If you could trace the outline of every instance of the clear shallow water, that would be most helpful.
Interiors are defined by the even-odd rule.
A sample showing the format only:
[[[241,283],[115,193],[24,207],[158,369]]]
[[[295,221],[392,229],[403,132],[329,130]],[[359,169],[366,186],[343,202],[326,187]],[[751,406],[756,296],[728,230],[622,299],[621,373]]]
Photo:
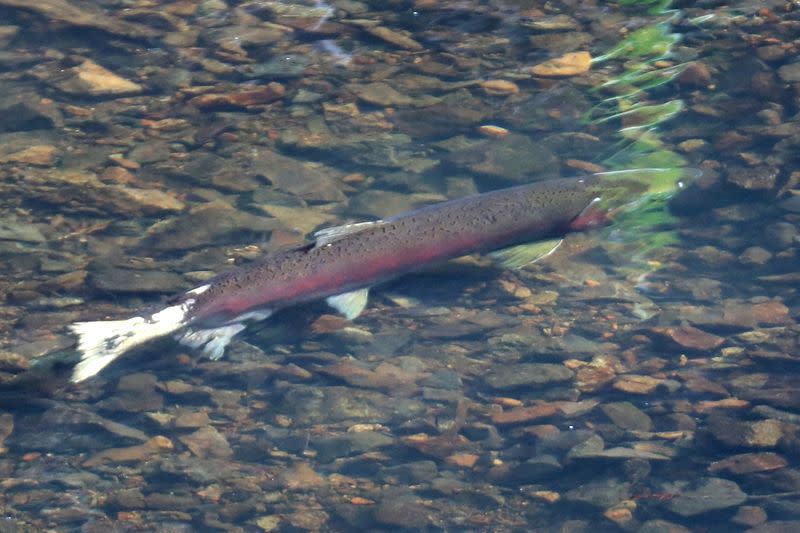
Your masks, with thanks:
[[[321,305],[283,312],[244,335],[221,362],[208,362],[169,343],[154,346],[83,385],[66,387],[58,379],[5,401],[1,418],[4,527],[14,530],[320,530],[667,531],[790,531],[797,527],[797,176],[797,75],[792,50],[797,11],[736,6],[694,8],[684,7],[669,29],[682,35],[662,67],[694,61],[681,75],[633,100],[646,105],[683,100],[683,111],[657,125],[657,139],[704,176],[673,202],[673,241],[638,259],[653,232],[574,235],[547,261],[520,271],[499,271],[475,258],[404,278],[374,291],[366,314],[349,324]],[[67,367],[75,351],[64,327],[75,320],[129,315],[232,265],[294,242],[318,227],[392,214],[446,198],[609,166],[608,160],[628,144],[619,132],[631,122],[584,120],[611,93],[595,88],[653,56],[623,57],[582,67],[581,57],[563,61],[577,72],[531,70],[547,60],[580,50],[600,57],[637,29],[665,18],[608,4],[468,3],[323,4],[178,2],[156,7],[47,3],[35,10],[0,1],[4,22],[0,110],[3,215],[1,224],[3,379],[13,384],[36,359]]]

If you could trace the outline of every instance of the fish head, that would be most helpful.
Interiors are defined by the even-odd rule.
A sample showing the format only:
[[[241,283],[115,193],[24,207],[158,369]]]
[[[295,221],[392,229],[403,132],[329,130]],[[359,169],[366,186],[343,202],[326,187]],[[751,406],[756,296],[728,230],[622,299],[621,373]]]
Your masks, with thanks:
[[[617,213],[634,209],[643,203],[655,200],[665,201],[672,196],[685,188],[700,176],[700,171],[696,169],[682,168],[641,168],[635,169],[605,172],[592,175],[589,186],[596,195],[591,207],[592,211],[605,213],[612,218]]]

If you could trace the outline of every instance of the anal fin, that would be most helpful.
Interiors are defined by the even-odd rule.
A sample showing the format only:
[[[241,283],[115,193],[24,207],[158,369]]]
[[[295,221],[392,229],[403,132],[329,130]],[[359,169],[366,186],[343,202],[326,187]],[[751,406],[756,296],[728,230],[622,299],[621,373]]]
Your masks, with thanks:
[[[533,242],[502,249],[492,252],[488,255],[504,268],[518,269],[548,256],[554,252],[563,242],[562,238]]]
[[[348,320],[352,320],[361,314],[367,304],[369,288],[365,288],[328,297],[326,301],[329,305],[344,315]]]
[[[196,349],[201,349],[211,360],[218,360],[223,356],[227,346],[236,335],[246,328],[248,322],[262,321],[271,315],[271,310],[261,309],[239,315],[227,323],[217,327],[205,328],[189,327],[179,333],[175,337],[178,342]]]
[[[218,360],[223,356],[225,349],[235,335],[245,329],[245,324],[239,323],[234,323],[214,328],[202,329],[188,328],[174,337],[181,343],[196,349],[200,348],[211,360]]]

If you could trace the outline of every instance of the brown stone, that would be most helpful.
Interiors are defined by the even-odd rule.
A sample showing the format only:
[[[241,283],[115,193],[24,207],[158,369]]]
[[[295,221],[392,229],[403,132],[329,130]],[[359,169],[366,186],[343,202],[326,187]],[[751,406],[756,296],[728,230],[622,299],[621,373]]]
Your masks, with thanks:
[[[174,446],[171,440],[163,436],[157,436],[150,439],[143,444],[124,448],[116,448],[105,450],[96,454],[84,462],[82,466],[91,467],[109,463],[121,463],[138,462],[146,460],[163,453],[172,450]]]
[[[198,457],[202,459],[212,457],[226,458],[233,455],[233,451],[224,436],[211,426],[207,426],[197,430],[189,435],[179,437],[179,440],[184,444]]]
[[[706,332],[698,328],[688,325],[682,325],[677,327],[655,328],[652,331],[657,334],[664,336],[684,348],[701,351],[708,351],[719,347],[725,342],[725,338]]]
[[[658,379],[650,376],[629,374],[620,376],[613,382],[613,388],[624,392],[638,394],[651,394],[664,384],[664,380]]]
[[[700,413],[706,413],[712,410],[719,409],[743,409],[749,407],[750,402],[736,398],[726,398],[721,400],[711,401],[703,401],[696,403],[695,410]]]
[[[531,72],[536,76],[551,77],[563,77],[572,76],[588,72],[591,66],[591,55],[587,52],[583,51],[581,52],[571,52],[537,65],[531,68]]]
[[[737,524],[745,526],[754,527],[759,525],[767,521],[767,513],[762,507],[754,506],[741,506],[737,511],[731,521]]]
[[[281,84],[276,82],[272,82],[265,86],[227,93],[209,93],[200,95],[190,99],[189,104],[204,110],[210,110],[230,108],[245,108],[253,106],[264,105],[280,99],[285,95],[285,87]]]
[[[735,474],[747,474],[757,472],[763,472],[781,469],[788,465],[788,461],[783,457],[775,453],[769,452],[761,453],[748,453],[731,456],[719,461],[712,462],[708,468],[710,472],[726,471]]]
[[[91,60],[86,60],[82,63],[65,71],[68,77],[55,83],[60,90],[70,94],[96,96],[113,96],[137,94],[142,92],[143,87],[112,72]]]
[[[531,406],[512,409],[508,411],[503,411],[492,414],[491,418],[493,423],[499,425],[517,424],[522,423],[529,422],[543,418],[554,416],[560,412],[558,404],[552,403],[547,404],[540,404]]]
[[[380,39],[393,45],[407,50],[418,51],[423,49],[423,46],[418,42],[404,34],[382,26],[371,27],[365,30],[372,35]]]
[[[49,145],[35,145],[8,155],[4,157],[0,158],[0,163],[12,163],[27,164],[37,166],[52,166],[58,159],[58,150],[55,146]]]
[[[314,471],[312,467],[306,463],[299,463],[294,466],[282,472],[280,476],[280,481],[281,485],[290,490],[305,490],[317,488],[326,485],[326,480],[321,475]]]
[[[456,453],[445,458],[445,462],[450,465],[462,468],[466,468],[470,469],[474,467],[478,460],[479,456],[475,454],[467,453]]]
[[[705,63],[698,61],[693,61],[687,65],[678,77],[678,82],[683,85],[688,85],[700,87],[707,87],[711,82],[712,78],[711,71]]]
[[[488,80],[481,82],[480,86],[487,94],[497,96],[504,96],[518,94],[520,90],[518,85],[511,81],[499,79],[495,79],[491,80]]]

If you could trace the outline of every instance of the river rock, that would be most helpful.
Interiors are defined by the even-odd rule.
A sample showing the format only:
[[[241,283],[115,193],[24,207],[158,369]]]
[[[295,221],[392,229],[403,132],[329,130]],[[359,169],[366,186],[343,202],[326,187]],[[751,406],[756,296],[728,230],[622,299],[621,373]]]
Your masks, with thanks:
[[[378,474],[380,478],[388,483],[395,484],[417,484],[427,482],[435,478],[438,474],[438,469],[435,461],[425,460],[420,461],[414,461],[398,465],[381,468]]]
[[[756,526],[746,530],[746,533],[787,533],[800,530],[800,520],[773,520]]]
[[[252,171],[268,180],[276,190],[293,194],[309,202],[339,202],[345,200],[340,179],[342,174],[338,171],[320,164],[305,163],[270,150],[260,150],[252,162]]]
[[[47,203],[57,206],[60,210],[77,212],[127,214],[160,214],[181,211],[186,205],[172,195],[157,189],[138,188],[121,185],[108,185],[103,183],[92,173],[69,171],[38,171],[27,173],[25,182],[19,184],[29,195]]]
[[[653,424],[649,416],[629,402],[613,402],[602,405],[600,408],[618,427],[628,430],[645,431],[651,431]]]
[[[545,172],[551,172],[559,166],[558,158],[546,146],[526,135],[516,134],[511,134],[501,139],[486,141],[463,152],[456,152],[449,155],[447,160],[476,173],[501,178],[508,181],[518,183],[527,183],[532,177]]]
[[[554,416],[560,413],[558,405],[554,403],[544,403],[531,406],[514,408],[509,410],[501,411],[492,413],[491,418],[492,422],[497,425],[502,425],[528,423],[542,418],[546,418]]]
[[[592,59],[589,52],[581,51],[577,52],[570,52],[534,66],[530,68],[530,72],[535,76],[550,77],[568,77],[588,72],[591,67]]]
[[[795,83],[800,82],[800,62],[796,61],[782,66],[778,69],[778,74],[781,79],[785,82],[790,83]]]
[[[571,502],[577,502],[587,504],[602,509],[607,509],[621,502],[630,498],[630,491],[631,487],[630,483],[624,482],[611,478],[606,480],[589,482],[567,491],[564,495],[564,499]]]
[[[765,227],[765,240],[764,244],[779,250],[789,247],[796,243],[800,242],[800,228],[795,224],[787,222],[776,222]]]
[[[310,234],[314,230],[324,226],[334,226],[331,222],[335,219],[335,215],[322,211],[318,208],[298,207],[270,204],[256,204],[255,206],[270,216],[278,220],[287,228],[298,232],[303,235]]]
[[[392,445],[395,441],[394,437],[377,431],[360,431],[358,432],[349,432],[344,435],[326,438],[315,439],[311,444],[312,448],[317,451],[317,459],[321,462],[329,462],[337,458],[342,457]]]
[[[685,517],[689,517],[712,511],[733,507],[739,505],[747,500],[747,496],[734,481],[714,477],[699,479],[680,492],[678,496],[669,501],[667,507],[673,512]]]
[[[84,461],[83,466],[90,467],[111,463],[134,463],[144,461],[172,450],[174,447],[173,443],[167,438],[162,436],[155,436],[143,444],[124,448],[117,448],[105,450],[95,455]]]
[[[33,11],[51,20],[64,23],[79,28],[93,28],[124,37],[137,38],[154,37],[160,33],[156,30],[140,24],[128,22],[117,18],[109,16],[99,9],[88,9],[92,4],[78,6],[66,0],[39,0],[33,3],[22,0],[0,0],[0,6],[14,8],[18,8]]]
[[[39,243],[45,242],[46,239],[37,225],[13,220],[14,219],[7,219],[5,220],[0,220],[0,240]]]
[[[744,250],[739,256],[739,262],[745,265],[752,265],[757,266],[766,264],[771,260],[773,256],[771,252],[759,246],[751,246]]]
[[[746,190],[770,190],[775,188],[779,173],[779,169],[775,167],[769,167],[761,166],[753,168],[749,167],[740,167],[732,166],[728,168],[727,182]]]
[[[4,48],[19,34],[20,28],[19,26],[7,25],[0,25],[0,48]]]
[[[47,167],[53,166],[57,161],[59,157],[59,150],[56,146],[48,145],[33,145],[21,151],[12,153],[6,156],[0,156],[0,163],[15,163],[25,165],[29,165]]]
[[[383,498],[375,511],[375,520],[382,525],[396,527],[417,529],[417,530],[426,528],[430,521],[426,507],[412,494],[403,492],[390,491]]]
[[[0,97],[0,132],[6,132],[43,129],[49,129],[63,125],[63,117],[53,101],[41,98],[34,94],[20,94],[10,87],[6,87],[9,92]]]
[[[194,455],[201,459],[212,458],[227,458],[232,456],[233,452],[226,438],[212,426],[206,426],[188,435],[180,436],[179,440],[191,450]]]
[[[87,59],[78,65],[61,71],[59,78],[54,80],[54,85],[63,92],[80,96],[92,96],[96,97],[130,95],[141,93],[144,90],[142,86],[118,75],[105,68],[91,60]]]
[[[574,372],[562,365],[543,363],[524,363],[515,365],[505,365],[489,373],[484,379],[489,386],[496,390],[504,390],[522,387],[539,387],[568,381],[574,378]]]
[[[113,411],[139,412],[154,411],[160,410],[163,406],[163,396],[156,391],[157,380],[154,375],[147,373],[135,373],[124,376],[119,380],[115,394],[98,402],[98,406],[106,410]]]
[[[422,45],[407,35],[383,26],[374,26],[365,28],[368,33],[380,39],[397,47],[413,51],[418,51],[423,49]]]
[[[429,139],[449,137],[472,130],[491,114],[491,110],[482,102],[465,90],[461,90],[447,95],[439,103],[418,109],[407,109],[399,110],[393,115],[393,119],[401,132],[405,133],[414,138]]]
[[[711,463],[708,468],[709,472],[729,472],[737,475],[776,470],[783,468],[788,465],[788,461],[780,455],[770,452],[764,452],[762,453],[747,453],[730,456],[718,461]]]
[[[290,490],[308,490],[318,488],[324,486],[326,482],[325,478],[319,474],[307,463],[301,462],[281,472],[279,478],[279,482],[281,486]]]
[[[204,111],[219,111],[245,109],[256,106],[262,106],[281,99],[285,94],[285,87],[281,84],[274,81],[260,87],[250,87],[243,89],[237,89],[222,93],[206,93],[190,99],[188,103]]]
[[[349,387],[314,387],[302,385],[294,385],[285,392],[279,405],[280,412],[296,418],[301,424],[332,423],[344,421],[386,423],[396,419],[403,419],[414,416],[424,411],[424,404],[418,400],[407,398],[396,398],[372,390],[355,390]]]
[[[646,521],[637,531],[637,533],[691,533],[691,530],[681,525],[661,519],[654,519]]]
[[[138,270],[110,267],[104,265],[89,273],[88,283],[95,289],[107,293],[172,293],[187,285],[181,276],[173,272],[149,270]]]
[[[708,420],[708,428],[715,438],[729,446],[742,447],[768,448],[776,446],[786,431],[785,423],[772,419],[768,419],[756,421],[739,421],[724,415],[712,413]]]
[[[713,350],[725,343],[725,338],[706,332],[698,328],[688,325],[681,325],[681,326],[662,328],[653,328],[651,331],[656,334],[667,338],[683,348],[687,348],[692,350],[705,351]]]
[[[347,89],[354,94],[361,100],[368,103],[381,106],[406,106],[413,103],[414,99],[396,90],[388,84],[383,82],[375,82],[363,85],[357,84],[347,85]]]
[[[149,228],[145,240],[147,245],[157,250],[182,250],[211,245],[218,245],[236,242],[252,242],[257,235],[262,235],[276,229],[281,229],[282,225],[276,220],[258,216],[241,211],[222,201],[214,201],[194,207],[188,214],[162,222],[157,223]]]

